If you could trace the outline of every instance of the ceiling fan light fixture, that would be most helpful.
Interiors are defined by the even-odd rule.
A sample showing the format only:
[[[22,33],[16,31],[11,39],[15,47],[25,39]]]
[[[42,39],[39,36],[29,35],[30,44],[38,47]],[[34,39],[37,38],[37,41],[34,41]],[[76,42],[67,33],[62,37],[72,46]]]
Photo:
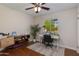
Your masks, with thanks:
[[[41,9],[42,8],[38,7],[38,11],[41,11]]]
[[[41,8],[39,7],[35,7],[34,9],[35,13],[36,11],[40,12],[41,10]]]
[[[34,9],[35,13],[37,11],[37,7],[35,7]]]

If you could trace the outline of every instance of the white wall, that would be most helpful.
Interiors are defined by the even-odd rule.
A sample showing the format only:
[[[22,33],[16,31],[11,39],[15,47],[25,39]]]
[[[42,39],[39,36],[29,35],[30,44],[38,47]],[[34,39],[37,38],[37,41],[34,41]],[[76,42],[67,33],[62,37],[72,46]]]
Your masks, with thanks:
[[[19,34],[29,33],[29,30],[30,26],[33,22],[33,18],[30,16],[21,12],[14,10],[11,9],[3,6],[1,4],[0,7],[0,32],[12,33],[10,32],[16,31],[18,35]]]
[[[77,18],[76,20],[77,16],[77,9],[76,8],[72,8],[70,9],[58,12],[56,12],[51,14],[45,15],[39,17],[35,17],[36,21],[35,19],[36,23],[36,24],[40,24],[41,27],[46,19],[50,19],[53,18],[51,19],[55,18],[59,19],[60,23],[59,24],[59,32],[61,37],[60,44],[60,45],[68,48],[75,49],[77,48],[77,30],[76,32],[77,26]]]

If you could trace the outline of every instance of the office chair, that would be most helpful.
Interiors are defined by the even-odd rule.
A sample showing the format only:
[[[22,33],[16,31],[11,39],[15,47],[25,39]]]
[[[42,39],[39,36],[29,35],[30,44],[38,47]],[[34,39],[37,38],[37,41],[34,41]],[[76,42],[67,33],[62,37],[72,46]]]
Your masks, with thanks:
[[[53,43],[53,40],[50,35],[44,35],[42,42],[44,44],[47,46],[53,47],[51,46],[53,46],[52,41]]]

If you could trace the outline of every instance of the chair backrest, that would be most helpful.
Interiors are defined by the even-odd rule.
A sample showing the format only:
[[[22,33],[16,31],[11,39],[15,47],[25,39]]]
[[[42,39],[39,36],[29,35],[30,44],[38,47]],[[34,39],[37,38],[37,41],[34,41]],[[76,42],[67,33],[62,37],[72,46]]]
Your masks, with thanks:
[[[52,42],[54,40],[52,40],[50,35],[44,35],[44,41],[47,42]]]

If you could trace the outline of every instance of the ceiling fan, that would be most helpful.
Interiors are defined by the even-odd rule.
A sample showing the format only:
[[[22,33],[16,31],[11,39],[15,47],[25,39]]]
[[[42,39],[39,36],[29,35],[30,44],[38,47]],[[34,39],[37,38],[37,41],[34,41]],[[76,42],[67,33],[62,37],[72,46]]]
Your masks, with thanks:
[[[41,9],[47,10],[47,12],[50,8],[43,6],[44,5],[47,3],[30,3],[34,6],[32,7],[31,7],[24,9],[27,10],[34,9],[34,10],[37,14],[40,10],[41,12]]]

